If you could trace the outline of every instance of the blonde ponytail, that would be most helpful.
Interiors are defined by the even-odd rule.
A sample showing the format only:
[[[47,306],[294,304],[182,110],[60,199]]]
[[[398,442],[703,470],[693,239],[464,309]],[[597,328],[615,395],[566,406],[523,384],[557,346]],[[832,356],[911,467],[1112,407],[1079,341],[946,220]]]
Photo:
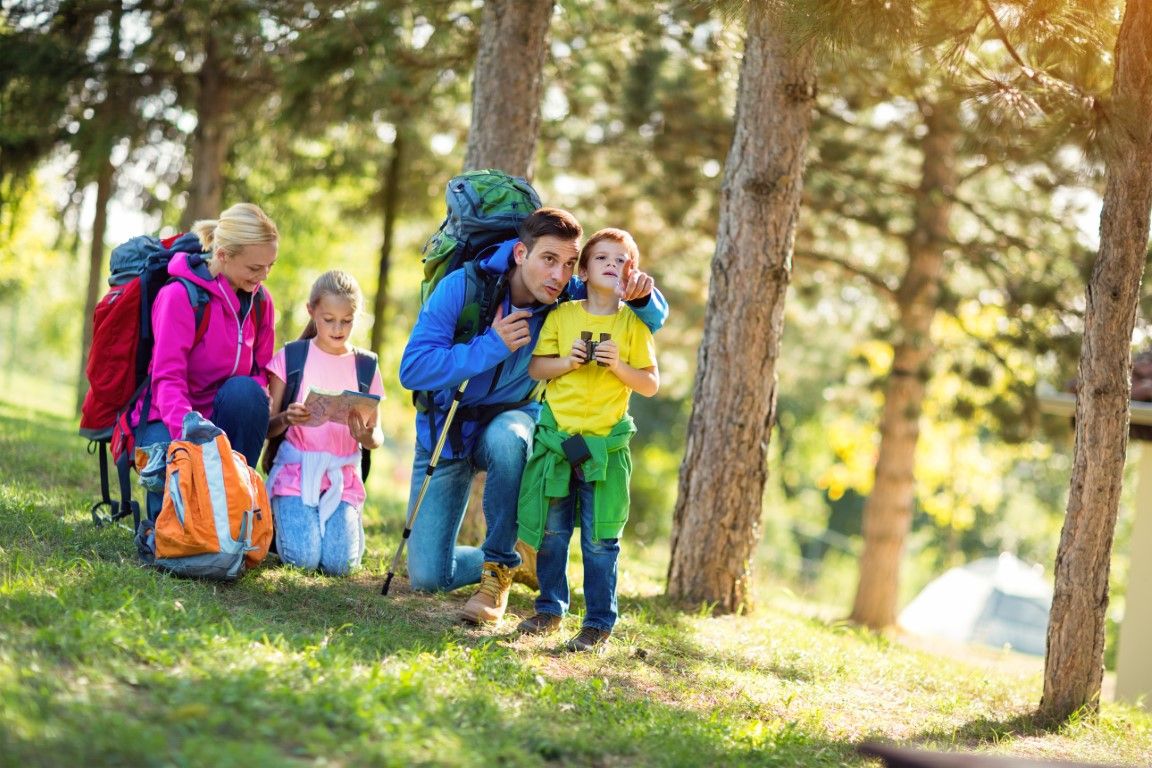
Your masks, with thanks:
[[[205,251],[215,253],[220,250],[226,255],[233,256],[245,245],[274,242],[278,240],[278,229],[272,220],[256,205],[249,203],[238,203],[223,211],[217,219],[197,220],[190,229],[199,239]]]

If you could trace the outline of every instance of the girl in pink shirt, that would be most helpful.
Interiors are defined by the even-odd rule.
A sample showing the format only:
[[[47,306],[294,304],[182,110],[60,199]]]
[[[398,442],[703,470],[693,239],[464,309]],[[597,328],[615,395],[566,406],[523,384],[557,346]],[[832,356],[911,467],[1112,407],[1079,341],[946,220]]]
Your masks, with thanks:
[[[279,350],[267,367],[273,415],[268,430],[269,438],[285,435],[268,475],[267,486],[273,509],[277,549],[282,561],[309,570],[319,569],[329,575],[345,575],[359,565],[365,547],[361,509],[366,496],[360,472],[361,448],[378,448],[384,439],[375,412],[367,419],[350,410],[346,422],[328,421],[312,426],[306,424],[314,414],[304,403],[310,389],[357,391],[356,350],[348,343],[363,297],[356,280],[346,272],[335,270],[321,275],[312,286],[307,308],[311,319],[300,338],[310,340],[295,402],[284,404],[287,376],[285,349]],[[372,378],[368,394],[384,396],[378,367]]]

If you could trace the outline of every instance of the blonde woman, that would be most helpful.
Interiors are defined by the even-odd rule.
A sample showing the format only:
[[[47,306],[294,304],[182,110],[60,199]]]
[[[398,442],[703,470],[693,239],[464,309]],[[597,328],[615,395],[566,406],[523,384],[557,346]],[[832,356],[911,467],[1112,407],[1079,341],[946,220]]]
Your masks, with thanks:
[[[222,212],[217,219],[197,221],[192,228],[202,244],[203,253],[177,253],[167,267],[173,279],[158,292],[152,310],[155,343],[150,370],[150,386],[139,407],[136,446],[147,446],[180,438],[184,415],[195,410],[224,430],[234,449],[242,453],[250,466],[256,466],[269,424],[269,399],[265,369],[275,349],[273,303],[263,283],[277,259],[278,231],[272,220],[256,205],[241,202]],[[160,510],[162,494],[148,493],[148,518],[153,521]],[[198,314],[195,304],[203,304]]]

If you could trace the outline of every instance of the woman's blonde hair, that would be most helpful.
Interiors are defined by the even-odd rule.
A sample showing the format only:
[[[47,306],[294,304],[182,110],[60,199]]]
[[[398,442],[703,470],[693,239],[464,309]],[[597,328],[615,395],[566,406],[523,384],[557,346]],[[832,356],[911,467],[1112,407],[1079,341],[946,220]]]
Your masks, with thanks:
[[[310,313],[325,296],[332,296],[344,299],[350,303],[354,315],[359,314],[363,301],[363,296],[360,286],[354,277],[347,272],[340,270],[331,270],[319,276],[312,286],[307,306]],[[314,338],[317,334],[316,322],[310,318],[300,337],[302,339]]]
[[[209,219],[199,220],[194,223],[191,230],[199,239],[205,251],[215,253],[219,250],[230,256],[235,256],[241,247],[247,245],[274,242],[278,240],[278,230],[275,224],[257,205],[249,203],[238,203],[225,210],[215,220]]]

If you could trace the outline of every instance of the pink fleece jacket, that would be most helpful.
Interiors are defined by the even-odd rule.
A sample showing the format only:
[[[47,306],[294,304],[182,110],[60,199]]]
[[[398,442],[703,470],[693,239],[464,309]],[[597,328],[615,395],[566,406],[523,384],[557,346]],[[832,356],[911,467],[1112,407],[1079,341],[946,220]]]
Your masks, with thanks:
[[[207,290],[210,299],[206,308],[207,326],[203,339],[193,347],[196,330],[195,314],[185,286],[177,282],[168,283],[157,294],[152,313],[155,342],[151,367],[151,403],[148,420],[163,420],[173,439],[180,439],[183,415],[194,409],[211,420],[213,400],[218,389],[228,378],[237,375],[250,375],[267,388],[266,368],[275,350],[275,313],[271,297],[263,286],[264,300],[260,328],[256,327],[255,298],[244,316],[240,316],[240,299],[223,274],[212,278],[205,265],[191,266],[186,253],[178,253],[169,264],[169,275],[185,278]]]

